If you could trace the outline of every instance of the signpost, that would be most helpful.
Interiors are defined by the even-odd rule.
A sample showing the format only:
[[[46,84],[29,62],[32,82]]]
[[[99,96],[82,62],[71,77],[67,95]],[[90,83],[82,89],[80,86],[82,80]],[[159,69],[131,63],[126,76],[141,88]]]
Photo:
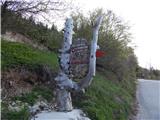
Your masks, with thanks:
[[[78,39],[74,41],[71,47],[70,60],[70,72],[72,75],[73,76],[72,79],[80,79],[84,78],[87,74],[89,66],[89,54],[90,56],[89,46],[87,42],[87,40],[83,39]]]
[[[59,55],[60,68],[61,68],[58,75],[55,79],[57,84],[56,99],[57,107],[58,111],[69,111],[73,110],[71,97],[70,93],[72,90],[79,91],[84,89],[89,86],[92,80],[93,76],[95,76],[96,66],[96,52],[98,47],[97,45],[98,37],[98,33],[102,19],[102,16],[99,16],[93,27],[93,39],[90,47],[89,45],[85,39],[80,39],[80,38],[76,40],[72,43],[73,25],[73,21],[71,18],[66,20],[64,32],[64,39],[62,49],[60,49],[60,57]],[[78,81],[75,80],[78,79]]]

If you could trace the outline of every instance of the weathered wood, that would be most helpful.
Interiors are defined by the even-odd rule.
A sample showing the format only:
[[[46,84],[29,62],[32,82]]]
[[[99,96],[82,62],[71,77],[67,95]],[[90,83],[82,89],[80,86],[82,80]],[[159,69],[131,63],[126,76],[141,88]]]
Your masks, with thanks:
[[[69,89],[73,89],[75,86],[74,87],[74,82],[71,81],[73,80],[70,80],[68,76],[69,72],[69,68],[70,54],[68,51],[70,50],[70,47],[72,43],[73,26],[73,21],[70,17],[70,19],[67,19],[65,24],[64,35],[63,45],[61,51],[60,49],[61,54],[59,60],[60,58],[60,63],[61,69],[58,75],[55,79],[57,82],[57,90],[56,97],[57,107],[59,111],[71,111],[73,109],[72,104],[71,96],[70,93]]]
[[[95,76],[96,66],[96,51],[98,47],[97,43],[98,39],[98,33],[100,26],[100,25],[102,21],[102,16],[101,16],[99,17],[98,17],[96,22],[94,26],[93,27],[93,40],[91,42],[90,58],[89,61],[89,71],[86,77],[82,80],[81,81],[79,84],[80,89],[82,89],[88,87],[91,83],[93,78],[91,77]]]
[[[70,60],[70,72],[72,75],[73,76],[72,79],[81,79],[85,77],[87,75],[89,66],[89,56],[90,52],[89,54],[90,50],[89,52],[89,46],[86,40],[84,39],[76,39],[73,43],[71,47]]]
[[[71,111],[73,109],[72,104],[72,102],[70,92],[69,92],[65,89],[57,89],[56,94],[57,92],[56,98],[58,111]]]
[[[102,19],[102,17],[98,17],[98,18],[94,26],[93,27],[93,39],[91,43],[91,47],[89,53],[88,50],[89,46],[87,46],[83,40],[76,41],[80,43],[78,44],[73,44],[72,43],[73,25],[73,20],[71,19],[67,19],[65,24],[64,35],[64,40],[63,45],[61,51],[60,49],[61,54],[59,58],[60,60],[60,65],[61,69],[58,75],[55,79],[57,83],[57,89],[56,93],[57,107],[59,111],[70,111],[73,109],[72,104],[72,102],[70,92],[72,90],[77,90],[75,91],[82,90],[89,86],[93,78],[94,75],[95,77],[96,63],[96,51],[98,47],[97,45],[98,37],[98,30],[99,30]],[[81,66],[83,63],[87,65],[88,63],[88,68],[86,73],[84,76],[83,74],[83,78],[80,82],[76,82],[70,79],[71,72],[72,71],[68,68],[73,67],[73,69],[76,62],[78,66],[78,69],[80,69],[84,66]],[[79,73],[83,71],[81,70],[80,70]],[[71,44],[72,44],[72,48],[71,49]],[[82,58],[83,56],[84,58],[84,59]],[[86,57],[85,55],[86,53]]]

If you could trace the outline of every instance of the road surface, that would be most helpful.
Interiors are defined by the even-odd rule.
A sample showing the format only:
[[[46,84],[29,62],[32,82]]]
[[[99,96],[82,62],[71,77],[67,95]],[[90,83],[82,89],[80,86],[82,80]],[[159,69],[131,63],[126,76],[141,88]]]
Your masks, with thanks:
[[[160,81],[156,80],[150,80],[138,79],[138,85],[137,94],[137,98],[139,105],[139,111],[137,115],[137,120],[160,120]]]

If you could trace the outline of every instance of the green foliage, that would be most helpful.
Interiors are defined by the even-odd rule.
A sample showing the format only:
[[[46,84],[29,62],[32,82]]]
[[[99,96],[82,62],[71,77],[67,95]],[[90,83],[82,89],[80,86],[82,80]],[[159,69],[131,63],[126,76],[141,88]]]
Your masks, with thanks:
[[[100,45],[100,49],[106,53],[106,56],[97,59],[97,65],[101,66],[101,67],[107,69],[105,70],[111,71],[116,74],[118,80],[123,80],[127,74],[133,71],[135,72],[138,65],[136,56],[134,55],[133,48],[127,46],[129,44],[131,39],[131,35],[129,31],[129,27],[127,23],[124,22],[111,11],[104,12],[102,9],[98,9],[93,12],[90,12],[89,17],[86,17],[80,13],[78,14],[73,15],[74,21],[74,31],[75,33],[74,38],[81,37],[86,38],[89,42],[92,38],[92,27],[95,20],[98,16],[99,15],[103,15],[103,19],[101,27],[99,33],[99,37],[98,44]]]
[[[145,79],[149,79],[160,80],[160,70],[156,69],[155,70],[152,66],[150,69],[139,67],[137,69],[137,77],[140,78]]]
[[[18,100],[22,102],[27,103],[30,105],[34,105],[35,102],[36,104],[36,102],[40,95],[43,99],[44,99],[48,101],[49,103],[51,101],[54,96],[53,97],[53,93],[49,88],[43,87],[36,87],[31,91],[33,92],[27,93],[21,96],[17,96],[12,99],[14,100]]]
[[[55,51],[57,51],[61,44],[62,39],[63,41],[63,36],[62,32],[59,32],[54,24],[52,27],[53,28],[48,28],[47,24],[46,27],[43,23],[39,22],[35,22],[33,17],[32,16],[29,18],[28,19],[23,17],[19,14],[15,14],[14,12],[10,11],[6,11],[5,16],[2,17],[2,33],[6,33],[4,32],[7,31],[7,30],[20,33],[25,36],[31,39],[33,43],[34,42],[40,44],[46,47],[50,50]]]
[[[37,93],[34,93],[32,92],[21,96],[17,96],[13,98],[14,101],[17,100],[27,103],[29,103],[31,105],[35,105],[33,104],[37,102],[35,101],[39,98],[38,97]]]
[[[33,90],[33,92],[37,93],[37,94],[42,96],[42,97],[48,101],[51,101],[54,96],[53,95],[53,91],[51,89],[44,87],[35,87]]]
[[[133,102],[133,100],[134,94],[133,96],[130,92],[134,93],[135,89],[135,82],[130,83],[130,88],[127,88],[126,90],[127,84],[123,83],[119,83],[112,80],[108,79],[105,77],[106,76],[110,76],[110,72],[106,72],[105,76],[103,74],[98,73],[94,79],[90,87],[87,89],[85,94],[79,97],[77,97],[74,99],[74,104],[79,107],[83,109],[89,116],[92,120],[126,120],[128,117],[131,111],[131,106]],[[112,76],[113,78],[113,73]]]
[[[20,43],[11,42],[5,41],[2,38],[1,49],[1,59],[2,69],[14,67],[21,67],[23,66],[30,69],[38,68],[39,67],[45,65],[51,68],[52,69],[56,70],[58,67],[57,56],[52,52],[46,52],[35,49],[28,45]]]
[[[82,109],[88,113],[89,117],[93,120],[126,120],[130,113],[131,107],[135,93],[135,82],[136,76],[137,60],[132,48],[127,46],[130,42],[131,36],[129,32],[129,26],[125,23],[111,11],[109,11],[106,13],[101,10],[97,10],[94,12],[90,13],[89,17],[85,17],[83,14],[79,14],[73,15],[74,21],[74,39],[81,37],[86,38],[89,42],[92,38],[92,26],[95,19],[99,14],[103,14],[104,18],[100,29],[99,36],[99,43],[101,50],[106,51],[106,56],[101,58],[97,58],[97,65],[99,69],[100,73],[94,78],[93,82],[90,87],[86,90],[86,94],[78,97],[75,96],[73,99],[74,104]],[[16,43],[2,41],[2,68],[22,66],[33,68],[46,64],[52,68],[56,68],[58,64],[57,62],[57,58],[54,53],[39,51],[34,49],[27,45]],[[31,19],[25,19],[20,16],[12,16],[16,17],[11,21],[9,21],[2,25],[11,25],[6,27],[7,29],[15,31],[21,33],[37,42],[46,46],[52,50],[57,50],[59,46],[62,39],[62,32],[58,32],[56,27],[53,25],[51,29],[49,29],[41,23],[36,23]],[[33,105],[36,100],[38,94],[43,96],[47,99],[50,99],[51,95],[38,89],[31,93],[15,98]],[[100,70],[104,68],[104,71]]]
[[[92,26],[91,28],[92,24],[90,20],[90,18],[88,18],[84,17],[84,15],[80,13],[79,13],[75,15],[72,15],[72,17],[74,21],[73,25],[74,23],[74,31],[75,33],[73,37],[76,39],[77,38],[84,38],[88,40],[91,40],[92,38]]]
[[[19,111],[14,111],[8,110],[8,108],[6,104],[2,103],[2,114],[1,119],[4,120],[28,120],[30,118],[30,114],[28,108],[26,106]]]

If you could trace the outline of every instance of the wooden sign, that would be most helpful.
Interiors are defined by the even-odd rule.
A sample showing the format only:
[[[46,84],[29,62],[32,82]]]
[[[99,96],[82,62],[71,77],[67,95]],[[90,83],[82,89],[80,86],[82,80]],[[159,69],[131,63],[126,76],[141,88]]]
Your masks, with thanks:
[[[88,72],[89,62],[89,46],[86,40],[84,39],[78,39],[74,41],[73,42],[71,47],[70,62],[70,72],[73,76],[73,78],[81,79],[82,78],[86,76]]]

